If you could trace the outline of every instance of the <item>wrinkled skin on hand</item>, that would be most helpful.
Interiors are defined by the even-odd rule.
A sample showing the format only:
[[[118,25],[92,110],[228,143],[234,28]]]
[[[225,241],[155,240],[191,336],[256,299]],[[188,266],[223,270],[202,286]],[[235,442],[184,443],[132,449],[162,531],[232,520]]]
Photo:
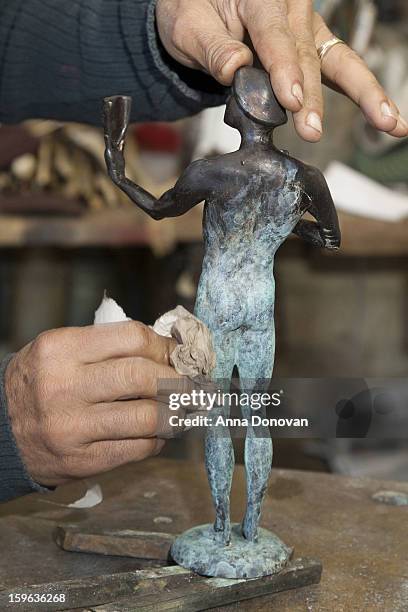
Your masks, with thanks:
[[[408,124],[400,115],[395,103],[390,100],[363,60],[346,45],[335,45],[320,64],[316,49],[324,42],[332,38],[333,34],[318,14],[314,12],[312,0],[158,0],[156,13],[159,34],[168,53],[183,65],[206,71],[222,84],[230,86],[237,68],[253,63],[253,51],[243,41],[248,32],[254,49],[264,68],[270,75],[271,83],[279,101],[286,109],[292,112],[296,129],[299,135],[307,141],[316,142],[320,139],[323,128],[323,107],[322,82],[346,95],[360,107],[368,122],[376,128],[397,137],[408,136]]]
[[[133,321],[79,328],[67,328],[45,332],[15,355],[7,367],[5,381],[8,409],[14,436],[28,472],[36,483],[48,486],[55,486],[74,479],[92,476],[129,462],[140,460],[160,452],[165,442],[157,437],[168,419],[168,406],[162,407],[156,402],[158,379],[172,380],[185,391],[189,384],[169,364],[169,357],[176,344],[174,340],[161,337],[141,323]]]

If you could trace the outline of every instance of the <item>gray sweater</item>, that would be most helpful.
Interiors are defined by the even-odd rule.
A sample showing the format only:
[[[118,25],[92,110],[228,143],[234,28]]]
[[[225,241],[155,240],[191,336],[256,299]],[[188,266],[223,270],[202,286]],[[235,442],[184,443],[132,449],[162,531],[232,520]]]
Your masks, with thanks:
[[[134,99],[132,120],[136,121],[173,120],[196,113],[206,107],[219,105],[225,101],[226,91],[211,78],[200,72],[184,68],[171,59],[162,46],[156,32],[155,17],[155,0],[3,0],[0,5],[0,122],[11,123],[30,118],[43,118],[99,124],[102,97],[119,93],[131,95]],[[4,389],[4,373],[10,357],[2,362],[0,369],[0,502],[43,489],[30,478],[19,455],[7,414],[7,401]]]

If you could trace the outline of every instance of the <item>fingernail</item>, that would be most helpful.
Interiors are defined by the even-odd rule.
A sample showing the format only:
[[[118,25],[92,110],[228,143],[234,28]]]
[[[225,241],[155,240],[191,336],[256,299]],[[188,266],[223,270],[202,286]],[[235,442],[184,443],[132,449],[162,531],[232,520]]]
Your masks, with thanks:
[[[306,122],[307,125],[315,130],[320,133],[322,133],[322,122],[319,116],[316,112],[310,112],[307,117]]]
[[[381,112],[384,117],[391,117],[395,119],[396,120],[398,120],[398,114],[391,108],[390,104],[386,102],[382,102],[381,107]]]
[[[303,91],[301,86],[299,83],[295,83],[292,87],[292,95],[297,99],[301,106],[303,106],[304,99],[303,95]]]

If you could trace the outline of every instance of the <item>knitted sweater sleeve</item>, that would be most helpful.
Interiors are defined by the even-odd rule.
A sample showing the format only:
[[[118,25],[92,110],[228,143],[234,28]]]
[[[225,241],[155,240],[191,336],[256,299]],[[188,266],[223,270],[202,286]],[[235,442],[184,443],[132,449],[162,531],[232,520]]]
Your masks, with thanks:
[[[7,400],[5,392],[4,378],[6,369],[13,355],[9,355],[0,362],[0,502],[8,501],[16,497],[22,496],[34,492],[47,491],[47,489],[34,482],[26,470],[15,441],[8,415],[7,404]]]
[[[137,121],[170,121],[196,113],[206,107],[220,105],[225,101],[226,91],[215,80],[201,72],[182,67],[167,54],[158,37],[155,20],[155,0],[45,0],[2,0],[0,7],[0,121],[10,123],[30,118],[44,118],[100,124],[101,99],[105,96],[119,94],[131,95],[134,99],[132,120]]]

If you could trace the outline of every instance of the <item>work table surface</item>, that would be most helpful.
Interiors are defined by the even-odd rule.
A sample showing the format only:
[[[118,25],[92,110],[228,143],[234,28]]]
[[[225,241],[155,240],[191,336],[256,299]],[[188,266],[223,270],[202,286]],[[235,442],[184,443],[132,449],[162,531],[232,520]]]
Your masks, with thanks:
[[[408,483],[400,483],[348,478],[320,473],[282,470],[275,469],[272,475],[262,517],[262,525],[273,530],[288,544],[295,548],[295,557],[317,557],[323,562],[323,575],[320,585],[227,606],[222,610],[277,610],[281,612],[358,612],[362,611],[401,612],[408,610],[408,508],[375,503],[370,497],[378,490],[398,490],[408,493]],[[0,541],[1,545],[0,588],[40,583],[131,570],[143,567],[137,560],[66,552],[58,549],[53,540],[54,525],[69,523],[77,525],[110,529],[132,529],[178,533],[194,525],[213,521],[213,512],[203,464],[159,458],[154,459],[124,467],[97,478],[104,495],[103,503],[93,509],[77,510],[56,505],[69,503],[82,496],[86,488],[84,483],[70,484],[49,495],[34,495],[0,506]],[[233,520],[240,521],[245,502],[245,478],[243,466],[236,466],[232,498]]]

